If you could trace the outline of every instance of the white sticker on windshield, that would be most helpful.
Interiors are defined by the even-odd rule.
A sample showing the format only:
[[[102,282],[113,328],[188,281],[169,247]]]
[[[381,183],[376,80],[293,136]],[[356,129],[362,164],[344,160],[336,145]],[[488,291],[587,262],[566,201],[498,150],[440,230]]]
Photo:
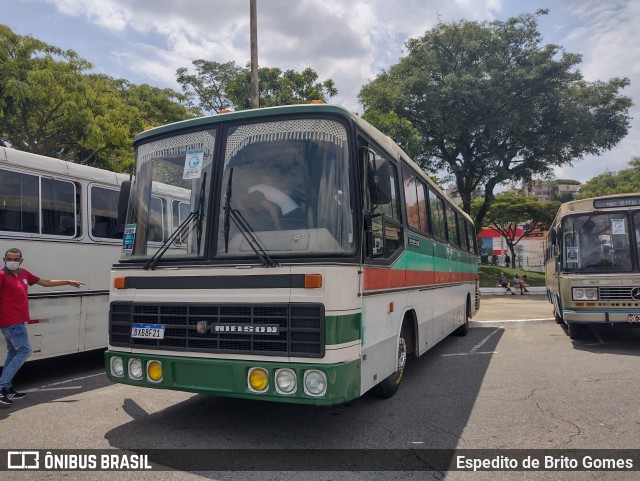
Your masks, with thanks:
[[[613,219],[611,220],[612,228],[612,234],[620,234],[624,235],[626,234],[626,230],[625,219]]]
[[[201,173],[203,164],[204,150],[202,149],[195,149],[191,150],[188,150],[186,154],[184,169],[183,174],[183,179],[196,179],[201,177]]]

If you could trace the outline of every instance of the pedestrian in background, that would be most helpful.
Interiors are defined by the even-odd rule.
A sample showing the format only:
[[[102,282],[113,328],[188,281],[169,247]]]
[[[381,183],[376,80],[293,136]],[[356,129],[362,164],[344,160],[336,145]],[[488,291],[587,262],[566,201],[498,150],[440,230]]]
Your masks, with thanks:
[[[78,288],[85,284],[75,280],[48,280],[40,278],[19,267],[23,261],[22,252],[16,248],[7,249],[4,257],[5,267],[0,272],[0,329],[5,338],[7,347],[7,355],[0,378],[0,404],[11,405],[14,399],[20,399],[25,397],[25,393],[14,391],[12,383],[13,378],[32,352],[26,325],[30,319],[28,303],[28,287],[35,284],[45,287],[53,287],[67,285]]]

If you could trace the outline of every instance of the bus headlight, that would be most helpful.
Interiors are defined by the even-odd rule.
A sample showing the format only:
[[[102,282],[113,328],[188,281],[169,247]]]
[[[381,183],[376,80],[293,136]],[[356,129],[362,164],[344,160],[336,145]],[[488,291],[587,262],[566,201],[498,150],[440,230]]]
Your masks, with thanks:
[[[289,369],[277,369],[275,375],[275,381],[276,391],[281,394],[285,394],[286,395],[295,393],[297,381],[296,380],[296,374],[293,370]]]
[[[316,370],[310,370],[304,372],[304,390],[306,394],[315,397],[322,396],[326,393],[327,383],[326,376],[323,372]]]
[[[268,373],[266,369],[262,368],[250,368],[248,375],[248,386],[251,391],[260,393],[267,391],[269,386],[268,377]]]
[[[597,288],[572,288],[572,294],[573,300],[598,300],[598,292]]]
[[[110,366],[111,374],[116,377],[123,377],[124,375],[124,368],[123,359],[120,357],[115,356],[110,359]]]
[[[163,380],[163,373],[161,361],[153,360],[147,363],[147,379],[151,382],[158,383]]]
[[[128,367],[129,377],[134,380],[141,380],[143,375],[142,363],[140,359],[130,359],[128,363]]]

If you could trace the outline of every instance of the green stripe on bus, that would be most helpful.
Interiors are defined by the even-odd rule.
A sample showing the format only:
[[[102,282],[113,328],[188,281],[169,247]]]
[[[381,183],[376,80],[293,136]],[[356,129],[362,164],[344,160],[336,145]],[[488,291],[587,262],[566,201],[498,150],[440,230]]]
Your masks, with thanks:
[[[362,314],[358,313],[356,314],[345,315],[327,316],[325,318],[325,345],[333,345],[340,344],[360,339]]]

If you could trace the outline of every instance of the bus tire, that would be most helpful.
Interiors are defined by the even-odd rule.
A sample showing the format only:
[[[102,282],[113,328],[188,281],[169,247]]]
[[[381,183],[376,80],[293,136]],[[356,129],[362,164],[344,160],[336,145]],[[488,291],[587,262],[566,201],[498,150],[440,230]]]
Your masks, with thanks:
[[[557,313],[559,312],[554,310],[553,313],[553,317],[556,321],[556,324],[564,324],[564,320],[560,314]]]
[[[389,398],[396,394],[403,379],[407,360],[408,348],[408,344],[411,340],[410,336],[409,323],[405,322],[402,327],[398,340],[398,351],[397,370],[372,388],[371,393],[375,396],[381,398]]]
[[[567,331],[570,338],[570,339],[575,340],[580,338],[582,334],[583,330],[583,325],[579,324],[571,323],[572,324],[567,324]]]
[[[466,336],[468,333],[469,326],[470,310],[470,300],[471,299],[467,298],[466,306],[465,319],[464,324],[463,324],[453,331],[454,336],[461,336],[459,337]]]

